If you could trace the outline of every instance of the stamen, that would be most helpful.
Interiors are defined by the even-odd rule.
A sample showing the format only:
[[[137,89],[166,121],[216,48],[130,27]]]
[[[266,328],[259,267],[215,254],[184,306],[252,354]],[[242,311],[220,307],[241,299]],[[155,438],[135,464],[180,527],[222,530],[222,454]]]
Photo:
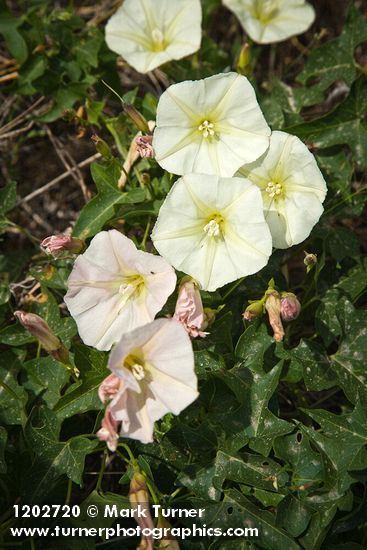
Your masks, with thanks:
[[[217,237],[219,236],[221,232],[219,223],[216,220],[212,219],[205,225],[203,229],[207,234],[210,237],[215,236],[213,237]]]
[[[151,34],[152,36],[153,42],[158,45],[163,44],[164,38],[164,36],[160,29],[156,28],[154,28]]]
[[[202,132],[204,138],[211,137],[213,137],[215,134],[214,128],[214,124],[208,121],[209,120],[205,120],[198,126],[198,130],[201,132]]]
[[[140,381],[144,379],[145,378],[145,374],[143,366],[137,363],[136,363],[131,366],[132,373],[136,379],[136,380]]]
[[[272,182],[269,182],[265,190],[268,194],[270,198],[279,197],[283,192],[283,188],[281,184],[279,183],[275,183],[271,181]]]

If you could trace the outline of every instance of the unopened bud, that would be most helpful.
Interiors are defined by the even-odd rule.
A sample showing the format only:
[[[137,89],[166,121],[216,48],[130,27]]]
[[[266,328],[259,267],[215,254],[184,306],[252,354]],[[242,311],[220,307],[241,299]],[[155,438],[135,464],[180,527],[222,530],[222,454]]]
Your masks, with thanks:
[[[279,342],[283,340],[284,336],[284,331],[281,319],[280,313],[281,305],[281,301],[280,294],[275,290],[268,290],[266,293],[265,305],[268,315],[270,324],[273,330],[273,336],[274,340]]]
[[[313,267],[313,266],[317,264],[317,255],[312,253],[309,253],[305,251],[304,254],[305,254],[304,263],[306,265],[307,269],[307,274]]]
[[[152,142],[153,136],[151,135],[145,135],[143,136],[136,136],[135,140],[137,147],[138,152],[142,158],[153,158],[154,156],[154,151],[152,146]]]
[[[153,529],[154,526],[149,507],[149,494],[144,476],[139,472],[135,472],[130,482],[129,499],[132,510],[140,510],[142,513],[133,516],[134,517],[141,529]],[[138,548],[142,550],[153,550],[153,538],[151,533],[149,536],[142,536],[140,544]]]
[[[65,251],[75,254],[77,254],[83,251],[85,247],[85,243],[80,239],[74,238],[70,236],[66,235],[53,235],[46,238],[41,242],[40,246],[43,251],[51,255],[55,258],[57,258],[62,255]]]
[[[249,321],[251,321],[258,317],[260,317],[263,313],[264,309],[263,302],[259,300],[260,301],[254,301],[247,306],[247,307],[242,315],[244,320]]]
[[[149,128],[147,120],[143,117],[143,116],[133,105],[129,104],[123,104],[123,108],[125,112],[140,131],[145,134],[149,133]]]
[[[202,326],[203,331],[204,330],[215,321],[216,315],[218,311],[208,307],[207,307],[203,309],[204,313],[204,318]]]
[[[242,47],[239,56],[236,69],[239,74],[245,75],[249,74],[250,64],[250,48],[248,43],[245,43]]]
[[[102,158],[106,160],[111,160],[113,157],[109,146],[106,141],[100,138],[97,134],[92,134],[91,139],[95,146],[97,151],[101,154]]]
[[[63,362],[67,362],[68,356],[68,352],[58,337],[54,333],[47,323],[41,317],[36,314],[20,311],[16,311],[14,314],[25,329],[40,342],[41,346],[51,355],[56,359]]]
[[[299,316],[301,309],[301,305],[295,294],[286,292],[281,293],[281,307],[280,311],[282,320],[288,322],[295,320]]]

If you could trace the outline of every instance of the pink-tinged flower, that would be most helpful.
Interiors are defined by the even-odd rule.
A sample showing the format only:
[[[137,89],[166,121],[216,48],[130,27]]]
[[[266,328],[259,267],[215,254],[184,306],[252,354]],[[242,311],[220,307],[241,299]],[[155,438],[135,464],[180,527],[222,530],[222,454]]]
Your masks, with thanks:
[[[69,252],[75,254],[80,253],[84,248],[84,241],[67,235],[53,235],[46,238],[41,242],[40,246],[43,251],[51,255],[55,258],[57,258],[65,252]]]
[[[283,292],[281,295],[281,307],[280,312],[282,320],[288,322],[295,320],[299,316],[301,309],[301,305],[294,293]]]
[[[144,158],[153,158],[154,156],[154,151],[152,146],[152,142],[153,136],[151,135],[140,135],[136,137],[135,141],[137,145],[137,150],[141,157]]]
[[[115,374],[111,374],[104,379],[100,386],[98,390],[98,394],[101,401],[105,403],[113,398],[115,394],[119,391],[121,379]]]
[[[114,394],[113,398],[108,407],[113,417],[117,422],[121,422],[121,436],[139,440],[143,443],[153,442],[153,432],[154,422],[169,412],[177,415],[197,398],[197,378],[194,371],[194,357],[190,339],[186,331],[180,323],[174,319],[158,319],[149,324],[123,335],[110,354],[108,365],[110,369],[120,380],[120,386],[118,392]],[[109,384],[115,389],[115,379],[110,379]],[[109,392],[102,391],[103,395]]]
[[[190,336],[194,338],[199,337],[205,337],[208,333],[203,332],[202,329],[205,322],[205,318],[203,306],[198,286],[192,278],[188,277],[183,279],[179,289],[179,293],[175,309],[174,318],[178,320],[184,327]]]
[[[39,315],[22,311],[16,311],[14,314],[25,329],[39,341],[44,350],[54,357],[57,361],[68,362],[68,352],[67,350],[61,341],[54,333],[48,324]]]
[[[100,430],[96,434],[100,441],[105,441],[109,450],[114,452],[116,450],[118,441],[118,432],[117,434],[119,424],[112,415],[109,407],[107,407],[104,417],[102,421]]]
[[[79,333],[85,344],[93,346],[101,350],[107,350],[126,333],[138,327],[151,322],[163,306],[170,294],[175,290],[176,276],[172,267],[161,257],[138,250],[130,239],[115,230],[99,232],[92,240],[86,252],[77,258],[68,281],[68,290],[64,299],[69,310],[77,324]]]

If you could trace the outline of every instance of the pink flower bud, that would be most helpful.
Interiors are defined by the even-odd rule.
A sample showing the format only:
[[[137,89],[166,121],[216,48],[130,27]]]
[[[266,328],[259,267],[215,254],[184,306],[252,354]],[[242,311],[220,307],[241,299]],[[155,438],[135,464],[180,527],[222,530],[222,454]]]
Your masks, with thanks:
[[[282,320],[287,322],[295,320],[299,316],[301,308],[301,305],[294,293],[288,293],[284,292],[281,296],[281,307],[280,312]]]
[[[80,252],[84,249],[84,241],[72,237],[67,235],[53,235],[46,238],[42,241],[40,245],[43,250],[47,253],[51,255],[56,259],[66,251],[76,254]]]
[[[190,336],[194,338],[199,337],[205,337],[207,333],[201,331],[202,330],[205,320],[203,307],[199,289],[194,280],[189,277],[185,277],[182,282],[179,289],[179,293],[174,314],[174,318],[180,321]]]
[[[258,317],[260,317],[263,313],[263,302],[261,301],[255,301],[251,303],[247,307],[242,315],[244,320],[251,321]]]
[[[57,336],[54,333],[46,322],[39,316],[37,314],[29,313],[22,311],[17,311],[13,314],[18,318],[19,321],[28,332],[37,339],[45,350],[57,360],[65,363],[68,362],[68,351]]]
[[[105,378],[102,382],[98,390],[98,394],[100,399],[103,403],[112,399],[116,394],[120,388],[121,379],[115,374],[111,374]]]
[[[266,293],[265,307],[267,311],[269,319],[269,322],[273,330],[273,337],[275,341],[282,341],[284,337],[284,331],[282,323],[280,314],[281,304],[280,294],[275,290],[268,290]]]
[[[307,269],[307,274],[317,263],[317,255],[312,253],[309,253],[305,251],[304,254],[305,254],[304,263],[306,265]]]
[[[142,135],[136,137],[135,140],[137,146],[137,150],[141,157],[146,158],[152,158],[154,155],[154,151],[152,146],[152,142],[153,136],[149,135]]]
[[[117,432],[119,423],[115,419],[110,410],[107,406],[104,417],[102,421],[100,430],[96,434],[96,435],[100,441],[105,441],[109,450],[111,451],[115,451],[117,447],[118,438],[118,434]]]

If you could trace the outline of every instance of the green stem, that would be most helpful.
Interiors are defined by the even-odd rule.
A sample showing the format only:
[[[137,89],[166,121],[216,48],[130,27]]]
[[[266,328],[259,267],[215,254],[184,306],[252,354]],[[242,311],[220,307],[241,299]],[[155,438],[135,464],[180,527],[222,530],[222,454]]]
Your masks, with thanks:
[[[105,471],[107,454],[107,449],[105,449],[103,455],[102,462],[101,460],[101,465],[98,477],[96,487],[97,492],[99,492],[101,490],[101,486],[104,472]]]
[[[149,216],[145,230],[142,242],[141,243],[141,249],[142,247],[145,251],[146,246],[146,242],[149,234],[149,232],[151,225],[151,216]]]
[[[65,504],[68,505],[70,503],[72,491],[72,487],[73,483],[71,479],[69,479],[68,482],[67,494],[66,495]]]

